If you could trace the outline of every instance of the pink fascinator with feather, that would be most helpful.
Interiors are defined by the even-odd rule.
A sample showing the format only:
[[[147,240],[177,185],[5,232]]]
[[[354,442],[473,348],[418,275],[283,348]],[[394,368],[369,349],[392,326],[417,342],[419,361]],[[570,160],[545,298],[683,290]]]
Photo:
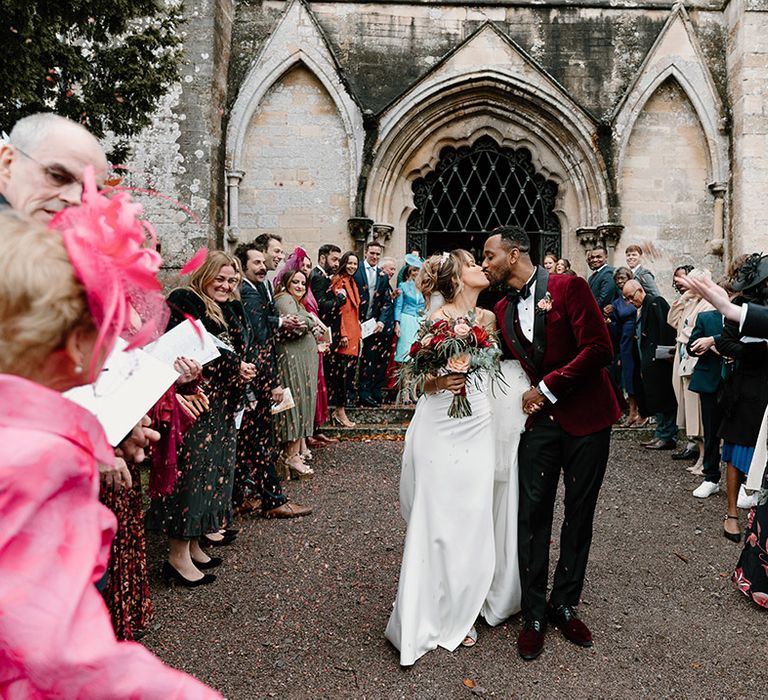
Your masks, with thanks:
[[[139,218],[143,210],[125,191],[106,196],[98,191],[92,168],[87,168],[83,177],[82,205],[61,210],[48,226],[61,234],[76,276],[85,289],[89,310],[98,331],[94,354],[94,363],[103,348],[111,350],[118,335],[129,341],[127,349],[140,347],[159,336],[165,329],[169,313],[157,275],[163,259],[156,250],[156,235],[151,226]]]
[[[273,288],[276,292],[286,271],[296,271],[301,269],[305,261],[309,256],[304,248],[297,246],[289,255],[278,269],[273,281]],[[317,312],[317,304],[307,279],[307,284],[306,295],[303,300],[304,307],[313,312]]]

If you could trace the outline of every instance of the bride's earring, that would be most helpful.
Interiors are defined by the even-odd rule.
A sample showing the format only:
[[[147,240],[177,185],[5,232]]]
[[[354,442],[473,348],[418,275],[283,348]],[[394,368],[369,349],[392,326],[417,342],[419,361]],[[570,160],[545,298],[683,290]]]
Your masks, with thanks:
[[[83,370],[83,367],[79,364],[74,366],[74,373],[77,374],[82,374]]]

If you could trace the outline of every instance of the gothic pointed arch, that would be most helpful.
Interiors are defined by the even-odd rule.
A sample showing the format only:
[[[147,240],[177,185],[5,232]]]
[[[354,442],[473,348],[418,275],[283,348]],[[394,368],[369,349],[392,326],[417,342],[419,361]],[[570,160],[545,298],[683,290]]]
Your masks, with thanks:
[[[315,18],[303,0],[291,0],[273,32],[253,62],[240,88],[230,114],[226,138],[226,156],[227,170],[231,173],[242,173],[242,157],[245,140],[253,115],[271,88],[294,67],[301,64],[315,76],[331,97],[343,123],[352,163],[349,174],[349,190],[350,206],[353,206],[361,164],[364,139],[362,116],[359,106],[343,81],[338,64]]]
[[[689,17],[683,5],[678,3],[673,6],[668,19],[640,68],[636,77],[614,111],[612,121],[616,142],[617,162],[616,173],[621,172],[633,128],[646,103],[666,81],[673,79],[684,92],[694,109],[706,139],[709,167],[708,174],[709,182],[719,183],[728,181],[728,143],[724,130],[724,109]]]
[[[430,170],[434,170],[444,147],[470,147],[483,136],[492,136],[500,148],[528,150],[535,171],[558,186],[552,211],[563,231],[574,232],[580,226],[595,226],[608,220],[607,171],[596,143],[598,139],[596,121],[531,57],[492,23],[486,23],[463,44],[452,52],[429,73],[385,109],[380,117],[378,138],[365,196],[365,211],[370,218],[392,224],[403,245],[408,221],[415,207],[412,184]],[[575,234],[564,240],[564,255],[571,247],[576,253]]]

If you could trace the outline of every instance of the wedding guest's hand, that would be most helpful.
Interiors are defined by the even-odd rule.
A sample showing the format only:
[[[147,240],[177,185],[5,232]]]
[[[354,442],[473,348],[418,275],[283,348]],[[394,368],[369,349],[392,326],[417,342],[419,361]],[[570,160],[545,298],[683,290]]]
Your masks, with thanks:
[[[603,312],[604,316],[608,316],[609,314],[613,312],[613,308],[612,304],[608,304],[603,308]]]
[[[203,413],[209,409],[209,403],[207,395],[203,391],[199,391],[195,394],[191,395],[177,395],[177,400],[185,411],[191,418],[196,419]]]
[[[127,461],[138,463],[144,462],[146,456],[144,448],[148,447],[151,442],[156,442],[160,440],[160,433],[151,428],[151,419],[146,414],[132,430],[129,436],[121,443],[115,453]]]
[[[241,361],[240,366],[240,377],[242,381],[247,382],[251,381],[255,377],[256,371],[255,365]]]
[[[283,387],[279,386],[272,390],[271,395],[272,402],[274,405],[278,405],[282,402],[284,395],[284,391]]]
[[[348,337],[344,336],[342,336],[339,341],[339,347],[342,348],[347,348],[349,343],[349,341]]]
[[[715,343],[714,338],[710,336],[711,337],[703,337],[698,339],[691,344],[691,349],[695,355],[700,355],[706,353],[709,349],[713,348]]]
[[[294,314],[290,314],[282,317],[282,330],[293,333],[298,333],[303,330],[305,330],[305,325],[301,318]]]
[[[400,337],[400,322],[396,321],[394,325],[394,333],[396,337]]]
[[[132,478],[125,461],[116,455],[113,464],[99,464],[99,470],[101,482],[101,488],[105,490],[113,490],[130,489],[132,486]]]
[[[708,301],[721,313],[731,321],[739,322],[742,308],[731,303],[728,292],[713,281],[705,277],[697,278],[693,278],[684,275],[674,277],[674,283],[683,289],[692,291]]]
[[[178,372],[180,376],[177,380],[177,384],[183,384],[191,382],[199,376],[202,370],[202,366],[200,363],[193,359],[180,356],[174,362],[174,369]]]
[[[545,398],[541,393],[538,388],[531,386],[523,395],[522,400],[524,413],[531,415],[537,412],[544,406]]]
[[[379,333],[383,330],[384,326],[383,322],[377,321],[375,328],[374,333]]]

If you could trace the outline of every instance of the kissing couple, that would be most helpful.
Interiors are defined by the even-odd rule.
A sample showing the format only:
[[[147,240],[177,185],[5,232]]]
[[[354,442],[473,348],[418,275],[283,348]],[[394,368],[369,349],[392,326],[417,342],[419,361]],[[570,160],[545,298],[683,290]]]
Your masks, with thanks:
[[[516,644],[521,658],[532,661],[542,653],[548,621],[556,625],[571,642],[591,647],[592,633],[576,614],[586,572],[596,506],[609,455],[611,425],[621,416],[606,370],[614,355],[605,322],[586,281],[580,277],[552,274],[531,262],[528,233],[514,225],[495,229],[485,244],[482,268],[466,250],[431,256],[421,268],[419,283],[433,321],[473,318],[490,332],[499,330],[504,386],[493,386],[489,372],[468,382],[464,375],[442,373],[427,381],[406,434],[400,485],[400,503],[407,530],[397,595],[384,635],[400,651],[400,665],[409,666],[427,652],[440,646],[450,651],[477,643],[476,620],[480,615],[493,627],[522,610],[523,625]],[[550,542],[554,507],[561,471],[565,475],[564,520],[560,537],[560,552],[551,593],[547,600]],[[490,284],[506,284],[507,294],[491,312],[477,307],[478,294]],[[473,411],[467,418],[450,418],[447,411],[455,394],[465,393]]]

